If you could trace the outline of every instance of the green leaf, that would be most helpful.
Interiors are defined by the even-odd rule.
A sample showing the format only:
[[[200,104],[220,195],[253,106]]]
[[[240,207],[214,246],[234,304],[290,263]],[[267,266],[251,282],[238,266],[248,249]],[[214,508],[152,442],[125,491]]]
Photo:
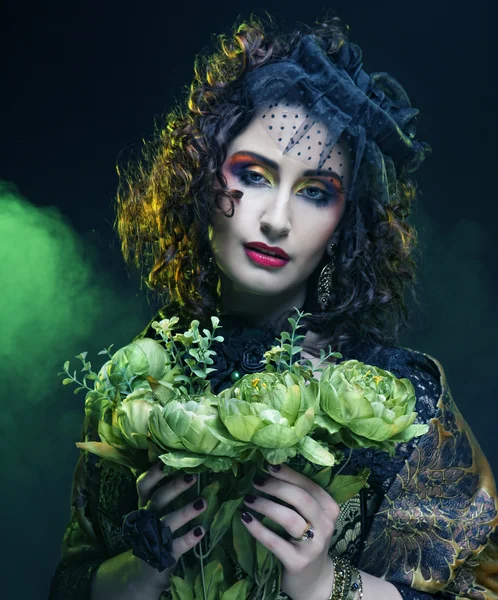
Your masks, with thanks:
[[[330,485],[326,489],[338,504],[341,504],[352,498],[366,485],[369,472],[366,471],[357,475],[338,475],[334,477]]]
[[[121,451],[103,442],[76,442],[76,445],[79,449],[87,451],[107,460],[129,467],[133,467],[132,461]]]
[[[196,600],[217,600],[219,587],[223,579],[223,572],[221,564],[217,561],[212,561],[204,568],[205,597],[203,593],[202,579],[200,573],[195,583],[195,596]]]
[[[242,502],[242,498],[239,498],[227,501],[223,503],[217,512],[213,520],[210,530],[210,545],[211,547],[220,540],[227,530],[232,520],[233,515]]]
[[[68,371],[70,365],[70,361],[67,361],[65,362],[63,367],[64,371]]]
[[[283,463],[290,458],[294,458],[297,453],[297,447],[292,447],[290,448],[274,449],[270,449],[262,448],[261,451],[264,457],[269,463],[274,465]]]
[[[169,579],[171,584],[171,588],[172,600],[194,600],[192,591],[190,587],[187,582],[179,577],[174,575],[170,575]]]
[[[221,600],[241,600],[246,598],[248,589],[249,581],[248,579],[242,579],[236,583],[231,587],[222,595]]]
[[[203,378],[205,378],[206,374],[206,371],[203,369],[192,369],[193,373],[198,377]]]
[[[64,378],[66,379],[63,379],[62,383],[63,385],[67,385],[73,383],[73,380],[69,378]]]
[[[255,573],[255,561],[256,541],[243,524],[239,513],[238,512],[234,514],[232,521],[233,545],[236,553],[238,562],[244,571],[254,579]]]
[[[299,452],[308,460],[313,463],[324,466],[333,466],[336,462],[336,457],[317,442],[308,436],[299,441],[298,448]]]
[[[193,468],[199,466],[205,462],[206,457],[194,456],[188,453],[176,452],[169,452],[171,453],[162,454],[160,458],[164,464],[171,466],[177,469]]]
[[[292,355],[296,354],[302,351],[304,349],[300,346],[294,346],[292,350]]]
[[[200,495],[207,501],[207,508],[203,513],[196,518],[195,525],[201,525],[205,531],[209,531],[215,515],[219,507],[219,501],[218,496],[220,485],[219,481],[214,481],[203,489]]]
[[[331,482],[331,472],[332,470],[330,466],[323,469],[315,473],[310,478],[321,487],[326,488]]]
[[[260,584],[266,582],[270,575],[274,565],[274,555],[264,546],[258,541],[256,541],[256,575],[257,579]]]
[[[294,331],[297,329],[297,324],[296,320],[290,317],[289,316],[288,321],[291,325]]]

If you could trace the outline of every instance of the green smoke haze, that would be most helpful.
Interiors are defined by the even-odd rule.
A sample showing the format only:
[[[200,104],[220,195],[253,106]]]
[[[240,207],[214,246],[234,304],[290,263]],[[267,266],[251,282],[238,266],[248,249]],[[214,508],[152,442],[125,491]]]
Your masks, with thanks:
[[[87,349],[95,370],[104,362],[97,352],[113,343],[120,347],[141,330],[152,312],[150,307],[141,306],[136,294],[100,267],[96,249],[85,243],[56,207],[38,208],[22,197],[8,184],[0,181],[0,392],[0,454],[3,464],[3,491],[1,504],[3,517],[2,537],[13,540],[13,545],[3,543],[0,556],[16,565],[25,564],[29,555],[33,577],[23,583],[23,593],[13,597],[46,598],[51,573],[58,560],[63,531],[69,517],[70,479],[78,454],[73,442],[79,440],[84,411],[84,393],[73,394],[74,386],[63,387],[57,375],[66,359],[70,359],[73,370],[83,366],[73,356]]]

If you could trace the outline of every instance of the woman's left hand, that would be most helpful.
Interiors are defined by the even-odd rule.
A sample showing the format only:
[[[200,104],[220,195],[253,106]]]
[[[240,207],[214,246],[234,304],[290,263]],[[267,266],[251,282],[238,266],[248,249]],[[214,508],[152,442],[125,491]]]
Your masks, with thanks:
[[[300,542],[289,539],[284,539],[266,527],[247,512],[243,513],[242,519],[246,527],[253,536],[276,556],[283,563],[282,590],[294,600],[318,600],[327,599],[333,585],[333,566],[328,554],[330,544],[339,512],[339,506],[324,489],[303,475],[298,473],[286,465],[269,466],[269,477],[256,476],[253,483],[255,488],[290,505],[293,509],[259,496],[249,495],[244,499],[246,506],[267,517],[284,528],[291,538],[300,538],[310,524],[313,528],[314,538]]]

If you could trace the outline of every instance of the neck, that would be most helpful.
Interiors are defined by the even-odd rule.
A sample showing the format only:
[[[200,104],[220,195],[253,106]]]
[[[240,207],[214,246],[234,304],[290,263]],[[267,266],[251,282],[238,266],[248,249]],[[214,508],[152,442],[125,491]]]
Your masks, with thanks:
[[[221,309],[222,313],[244,318],[248,325],[257,327],[268,324],[272,325],[278,322],[279,318],[286,312],[297,308],[301,310],[305,302],[306,290],[305,284],[293,290],[287,290],[283,293],[272,295],[260,295],[252,293],[244,289],[239,289],[225,276],[221,274],[220,279],[221,283],[220,294]]]

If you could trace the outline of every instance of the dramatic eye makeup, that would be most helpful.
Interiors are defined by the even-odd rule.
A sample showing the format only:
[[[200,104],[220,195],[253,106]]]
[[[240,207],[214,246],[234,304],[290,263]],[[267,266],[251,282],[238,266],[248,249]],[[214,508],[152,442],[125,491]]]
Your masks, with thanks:
[[[311,179],[302,181],[296,186],[295,193],[298,195],[315,202],[319,206],[325,206],[337,200],[341,191],[337,186],[334,180],[329,178],[321,180],[315,179]]]
[[[235,176],[245,185],[275,185],[275,178],[271,171],[261,165],[269,162],[261,156],[250,153],[237,153],[230,158],[229,163],[229,171]],[[256,160],[261,164],[255,164]],[[275,163],[272,164],[276,167]]]
[[[228,168],[231,174],[239,180],[243,186],[270,187],[276,186],[279,164],[258,154],[250,152],[237,152],[228,159]],[[293,193],[313,203],[319,207],[324,207],[338,200],[340,194],[344,192],[341,178],[336,172],[307,170],[293,188]]]

